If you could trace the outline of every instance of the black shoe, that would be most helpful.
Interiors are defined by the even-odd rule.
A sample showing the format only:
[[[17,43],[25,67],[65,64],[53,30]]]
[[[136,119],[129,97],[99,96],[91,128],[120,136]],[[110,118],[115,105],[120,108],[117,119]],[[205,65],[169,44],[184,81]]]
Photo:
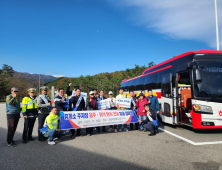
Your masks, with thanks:
[[[8,147],[15,147],[17,145],[13,142],[9,144],[8,143]]]
[[[29,137],[28,140],[30,141],[34,141],[35,139],[31,137]]]
[[[154,132],[152,134],[152,131],[149,135],[149,136],[153,136],[157,134]]]
[[[80,133],[81,134],[77,134],[77,136],[82,137],[84,136]]]
[[[23,142],[23,144],[26,144],[27,143],[27,139],[24,139]]]
[[[71,139],[74,139],[75,138],[75,134],[72,134],[71,137]]]
[[[159,133],[159,130],[157,128],[156,133]]]

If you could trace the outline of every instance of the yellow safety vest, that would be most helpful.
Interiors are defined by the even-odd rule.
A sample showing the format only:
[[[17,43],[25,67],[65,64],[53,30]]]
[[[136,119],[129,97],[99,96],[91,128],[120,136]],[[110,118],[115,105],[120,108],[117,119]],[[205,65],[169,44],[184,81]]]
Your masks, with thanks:
[[[51,129],[56,129],[57,131],[59,116],[57,115],[52,114],[54,113],[50,113],[50,115],[46,117],[45,125],[48,125],[48,128]]]
[[[22,112],[25,112],[30,109],[37,109],[38,108],[37,103],[37,99],[36,97],[33,101],[33,99],[29,97],[24,97],[22,101]]]

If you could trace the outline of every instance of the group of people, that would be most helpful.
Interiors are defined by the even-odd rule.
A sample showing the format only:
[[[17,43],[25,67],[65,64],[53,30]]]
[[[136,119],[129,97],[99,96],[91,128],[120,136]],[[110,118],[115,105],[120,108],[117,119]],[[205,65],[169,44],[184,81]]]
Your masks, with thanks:
[[[59,120],[61,111],[72,111],[95,110],[100,110],[101,108],[100,101],[107,99],[104,95],[104,91],[100,90],[98,95],[97,93],[97,89],[90,90],[89,97],[85,101],[81,94],[81,89],[77,86],[75,86],[73,91],[70,90],[72,84],[70,83],[65,92],[63,88],[58,89],[58,95],[54,98],[55,106],[56,107],[52,107],[52,103],[50,98],[47,94],[48,90],[48,87],[44,86],[40,89],[42,94],[36,97],[36,89],[32,88],[28,89],[28,96],[23,98],[22,103],[22,107],[20,107],[20,102],[18,97],[19,89],[14,86],[11,90],[11,94],[6,97],[6,108],[8,129],[7,140],[8,146],[17,146],[13,139],[19,120],[21,110],[24,118],[24,128],[22,138],[24,145],[29,141],[33,141],[35,139],[32,136],[33,129],[37,116],[38,118],[38,140],[43,142],[48,139],[48,144],[55,145],[54,138],[59,138],[65,135],[68,132],[60,130],[60,124]],[[108,94],[108,98],[110,101],[110,110],[121,110],[125,109],[129,110],[134,110],[137,114],[139,122],[135,124],[135,129],[141,131],[145,131],[148,129],[151,131],[150,136],[155,135],[158,130],[158,126],[157,115],[160,111],[158,100],[152,93],[152,89],[148,91],[149,95],[147,98],[145,95],[145,91],[141,91],[141,92],[137,98],[133,91],[129,91],[129,96],[124,95],[124,92],[122,88],[119,88],[119,93],[115,98],[127,98],[131,99],[131,108],[124,108],[116,107],[116,100],[113,96],[112,90]],[[117,130],[117,125],[110,125],[108,132],[115,132],[128,131],[127,124],[119,124]],[[106,132],[106,126],[100,127],[92,127],[86,128],[86,135],[90,137],[93,133],[93,130],[96,129],[98,133],[102,132]],[[71,138],[75,138],[77,136],[83,136],[80,129],[74,130],[76,129],[71,129]],[[133,123],[130,123],[130,130],[134,130],[134,126]],[[65,93],[69,98],[68,103],[65,95]]]

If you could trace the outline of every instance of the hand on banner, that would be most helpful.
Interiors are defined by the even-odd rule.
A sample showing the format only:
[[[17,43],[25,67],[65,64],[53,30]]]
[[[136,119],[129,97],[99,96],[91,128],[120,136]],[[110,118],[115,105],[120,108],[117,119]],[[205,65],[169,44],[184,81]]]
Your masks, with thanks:
[[[27,118],[27,116],[24,116],[24,118]]]
[[[73,85],[71,84],[73,83],[69,83],[69,86]]]

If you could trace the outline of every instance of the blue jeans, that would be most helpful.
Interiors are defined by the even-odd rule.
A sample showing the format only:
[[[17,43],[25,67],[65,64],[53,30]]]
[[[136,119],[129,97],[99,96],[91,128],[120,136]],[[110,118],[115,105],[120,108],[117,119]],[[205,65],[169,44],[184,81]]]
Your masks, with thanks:
[[[118,129],[122,129],[122,124],[119,124],[118,127]],[[125,129],[126,127],[127,129],[127,124],[123,124]]]
[[[49,141],[53,141],[53,139],[57,137],[58,138],[60,138],[65,135],[65,131],[61,131],[58,133],[55,129],[52,129],[48,130],[48,131],[44,133],[44,137],[48,137],[49,139]]]
[[[144,116],[138,115],[138,119],[142,121],[147,119],[147,116]],[[144,129],[142,123],[140,125],[140,129]]]

